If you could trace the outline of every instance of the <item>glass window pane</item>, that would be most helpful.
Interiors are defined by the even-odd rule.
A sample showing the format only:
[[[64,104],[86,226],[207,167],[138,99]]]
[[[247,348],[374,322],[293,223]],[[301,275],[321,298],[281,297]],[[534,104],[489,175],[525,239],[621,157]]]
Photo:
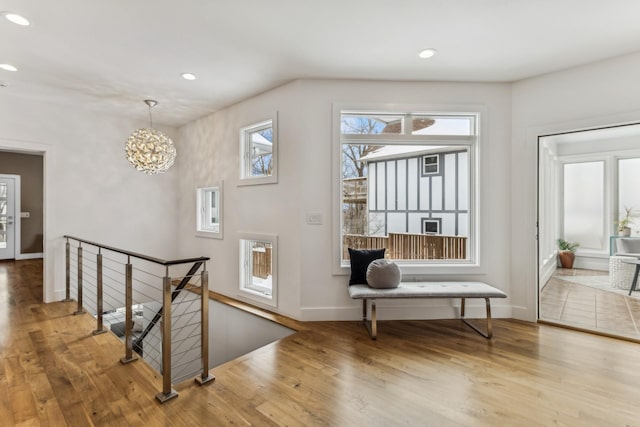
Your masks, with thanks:
[[[251,176],[255,177],[262,176],[271,176],[273,169],[272,157],[273,151],[273,137],[272,128],[268,126],[268,128],[249,133],[249,136],[251,143]]]
[[[0,198],[5,199],[7,198],[8,185],[4,183],[0,183]]]
[[[402,125],[403,115],[360,115],[342,114],[341,123],[341,134],[361,134],[365,135],[384,134],[403,134],[403,129]]]
[[[273,290],[273,243],[266,241],[246,239],[240,239],[240,245],[241,255],[243,259],[241,266],[241,290],[247,291],[262,298],[272,299]]]
[[[470,175],[467,148],[458,146],[410,145],[363,145],[345,143],[341,146],[343,150],[342,201],[342,260],[349,260],[348,248],[365,249],[386,248],[389,258],[399,260],[469,260],[469,237]],[[439,159],[451,157],[451,161],[443,163]]]
[[[6,218],[2,218],[1,220],[0,218],[0,248],[4,249],[5,248],[7,247],[7,223]]]
[[[468,116],[454,117],[428,116],[414,115],[412,118],[413,131],[412,129],[412,135],[457,135],[461,136],[474,134],[474,118]]]
[[[605,247],[604,224],[605,211],[604,206],[605,197],[604,180],[604,161],[564,164],[564,174],[564,239],[570,242],[579,243],[581,249],[592,249],[601,250]]]
[[[638,189],[640,185],[640,158],[631,158],[629,159],[620,159],[618,163],[618,198],[619,202],[618,209],[619,217],[623,217],[626,208],[630,208],[633,214],[638,215],[640,212],[640,192]],[[631,228],[637,229],[640,222],[636,217],[631,223]]]

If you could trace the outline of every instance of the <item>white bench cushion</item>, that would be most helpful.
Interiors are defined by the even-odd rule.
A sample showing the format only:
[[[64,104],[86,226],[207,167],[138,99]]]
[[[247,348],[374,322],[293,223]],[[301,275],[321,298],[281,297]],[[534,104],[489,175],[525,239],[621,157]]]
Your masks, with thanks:
[[[468,298],[506,298],[507,296],[504,292],[494,287],[482,282],[402,282],[397,288],[383,289],[376,289],[372,288],[367,285],[353,285],[349,286],[349,293],[351,298],[356,299],[397,298],[459,298],[463,297]]]

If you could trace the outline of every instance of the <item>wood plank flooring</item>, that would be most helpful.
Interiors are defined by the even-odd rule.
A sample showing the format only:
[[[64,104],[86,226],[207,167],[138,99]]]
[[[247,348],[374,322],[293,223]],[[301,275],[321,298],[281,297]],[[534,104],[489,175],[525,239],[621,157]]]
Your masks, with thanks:
[[[5,426],[363,426],[640,426],[640,348],[638,344],[548,326],[510,320],[495,320],[493,340],[487,341],[456,320],[426,321],[379,321],[379,339],[372,342],[360,322],[308,322],[302,331],[213,369],[217,380],[201,388],[191,380],[175,386],[181,396],[160,406],[153,395],[161,388],[160,379],[141,361],[126,365],[118,363],[123,351],[122,344],[113,334],[91,335],[96,324],[88,314],[73,316],[74,303],[41,304],[41,261],[0,262],[0,425]]]

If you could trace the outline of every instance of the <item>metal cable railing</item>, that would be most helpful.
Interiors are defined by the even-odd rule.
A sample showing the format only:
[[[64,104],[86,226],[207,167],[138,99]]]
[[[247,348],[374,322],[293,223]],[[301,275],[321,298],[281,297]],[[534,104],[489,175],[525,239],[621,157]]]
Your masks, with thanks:
[[[207,257],[192,258],[177,260],[163,260],[70,236],[64,236],[66,240],[66,301],[77,300],[76,314],[88,312],[96,317],[97,325],[94,335],[106,332],[105,323],[115,334],[124,338],[124,355],[120,360],[125,364],[141,358],[162,375],[163,384],[162,391],[155,396],[162,403],[178,395],[171,385],[196,374],[196,381],[202,385],[215,379],[209,372],[208,347],[208,276],[206,265]]]

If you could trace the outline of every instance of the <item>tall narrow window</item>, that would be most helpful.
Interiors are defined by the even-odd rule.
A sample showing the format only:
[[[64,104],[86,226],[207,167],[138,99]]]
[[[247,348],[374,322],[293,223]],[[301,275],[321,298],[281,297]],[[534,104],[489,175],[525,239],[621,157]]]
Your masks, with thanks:
[[[272,235],[243,235],[239,242],[240,278],[239,288],[241,296],[272,306],[277,306],[277,237]]]
[[[222,182],[217,186],[197,189],[197,202],[196,235],[202,237],[222,238]]]
[[[275,117],[243,128],[240,131],[241,152],[240,157],[241,161],[240,168],[240,185],[264,184],[277,182],[277,122]]]
[[[627,158],[625,159],[619,159],[618,164],[618,219],[624,216],[625,208],[630,209],[634,215],[640,214],[640,193],[639,189],[640,179],[640,158]],[[640,221],[636,219],[633,224],[636,229]]]
[[[604,185],[605,179],[605,161],[593,161],[591,162],[569,163],[564,165],[563,169],[564,181],[563,189],[564,197],[564,207],[563,238],[568,241],[579,243],[581,249],[603,250],[605,246],[605,189]]]

